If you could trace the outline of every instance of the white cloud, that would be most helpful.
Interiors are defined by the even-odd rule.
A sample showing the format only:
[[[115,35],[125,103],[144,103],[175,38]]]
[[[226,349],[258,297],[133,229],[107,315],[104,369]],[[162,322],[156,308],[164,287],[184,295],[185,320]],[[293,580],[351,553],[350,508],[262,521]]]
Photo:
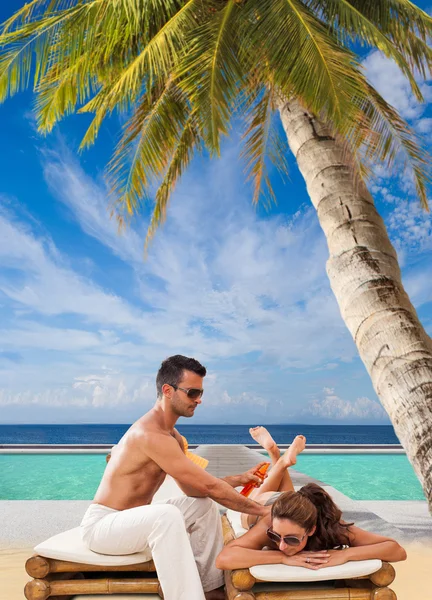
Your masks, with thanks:
[[[4,273],[0,278],[0,291],[18,304],[45,315],[56,315],[70,313],[80,315],[91,322],[109,323],[132,328],[136,326],[137,316],[125,302],[114,294],[107,293],[69,268],[50,239],[46,237],[36,237],[24,224],[14,222],[5,215],[0,213],[0,258],[3,266],[21,274],[15,281]]]
[[[124,260],[129,261],[138,265],[142,263],[144,254],[143,240],[133,229],[129,229],[126,234],[119,234],[116,218],[111,218],[107,191],[103,182],[96,182],[86,174],[76,158],[75,158],[63,143],[58,151],[46,150],[43,155],[43,172],[48,185],[56,199],[70,208],[85,232],[110,248],[113,253]]]
[[[323,391],[322,397],[311,400],[301,413],[303,416],[310,416],[327,420],[360,422],[363,421],[373,422],[380,421],[387,421],[387,414],[379,403],[366,397],[360,397],[352,401],[343,399],[336,394],[334,389],[325,387]]]
[[[288,420],[293,415],[289,394],[279,397],[277,390],[289,371],[297,373],[332,371],[358,354],[341,318],[325,272],[327,246],[313,209],[302,209],[292,217],[275,216],[261,219],[250,205],[232,150],[224,160],[210,166],[193,170],[174,195],[167,223],[154,239],[147,262],[141,262],[141,235],[132,228],[119,244],[105,210],[105,188],[87,177],[75,159],[45,154],[45,172],[54,194],[68,205],[81,228],[132,267],[135,287],[119,295],[101,287],[95,280],[76,272],[50,238],[5,215],[0,215],[0,256],[10,271],[0,274],[0,290],[13,313],[3,338],[4,351],[25,353],[25,360],[19,364],[8,363],[8,378],[13,389],[7,397],[19,402],[30,397],[25,382],[31,380],[38,402],[84,403],[88,408],[132,406],[149,406],[154,397],[153,378],[161,359],[176,352],[195,356],[215,372],[222,372],[241,357],[243,366],[235,377],[223,373],[216,385],[207,380],[205,400],[199,414],[205,422],[218,421],[222,415],[226,422]],[[56,353],[47,355],[39,369],[33,366],[35,350],[42,354],[50,349]],[[109,254],[101,268],[109,268]],[[141,376],[143,366],[152,376]],[[114,371],[101,371],[103,363]],[[261,374],[259,364],[267,365]]]
[[[432,118],[424,117],[426,118],[419,119],[416,124],[416,129],[421,133],[427,134],[432,132]]]
[[[413,121],[417,120],[424,114],[426,107],[426,103],[432,101],[432,87],[427,81],[423,81],[421,77],[417,75],[416,79],[425,100],[424,104],[420,103],[415,97],[411,90],[409,82],[396,64],[378,51],[372,51],[363,62],[366,72],[368,78],[372,84],[389,103],[397,109],[404,118]]]
[[[46,388],[40,392],[29,390],[14,392],[4,389],[0,391],[0,405],[20,405],[27,406],[36,404],[44,406],[61,407],[75,407],[73,406],[96,408],[104,406],[109,407],[122,406],[127,407],[139,402],[145,407],[143,411],[148,410],[155,401],[155,390],[154,377],[140,376],[117,372],[104,368],[100,373],[76,377],[69,385],[53,388]]]
[[[124,405],[126,406],[138,402],[142,402],[149,406],[155,401],[154,382],[150,378],[144,377],[129,376],[113,372],[109,372],[98,375],[89,375],[77,377],[71,388],[86,395],[89,399],[90,404],[94,407]]]
[[[134,267],[141,300],[155,311],[145,330],[146,342],[154,346],[163,343],[166,348],[186,352],[194,351],[206,358],[229,357],[253,351],[268,353],[284,366],[300,366],[305,359],[316,364],[334,347],[334,359],[351,359],[356,352],[340,318],[336,303],[330,291],[325,271],[326,245],[312,210],[299,213],[289,222],[280,218],[259,220],[249,204],[249,198],[242,189],[242,179],[238,175],[234,149],[229,149],[224,160],[202,171],[198,177],[189,176],[174,196],[166,225],[157,235],[145,264],[137,262],[137,253],[124,250],[124,243],[137,247],[138,234],[133,228],[128,231],[119,249],[114,242],[112,226],[107,224],[105,191],[84,175],[76,160],[51,154],[46,155],[44,169],[54,194],[69,206],[83,230],[103,243]],[[306,341],[308,350],[299,342],[300,338]],[[315,334],[317,325],[320,329],[320,336]]]
[[[34,405],[43,406],[49,406],[54,408],[58,408],[63,406],[74,407],[84,407],[89,405],[87,398],[83,397],[77,397],[71,396],[67,388],[58,388],[54,389],[46,389],[40,392],[28,389],[23,391],[19,391],[15,392],[7,389],[0,389],[0,406],[10,406],[14,405],[23,406],[30,406]]]

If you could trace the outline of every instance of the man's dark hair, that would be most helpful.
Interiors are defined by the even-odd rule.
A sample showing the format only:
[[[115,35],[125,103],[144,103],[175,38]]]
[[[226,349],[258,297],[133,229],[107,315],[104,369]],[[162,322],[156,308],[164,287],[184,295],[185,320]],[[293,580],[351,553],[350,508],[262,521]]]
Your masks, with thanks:
[[[157,393],[158,397],[162,397],[162,388],[163,384],[178,385],[183,377],[184,370],[191,371],[202,377],[206,376],[206,368],[195,359],[180,355],[174,355],[164,360],[157,374],[156,381]]]

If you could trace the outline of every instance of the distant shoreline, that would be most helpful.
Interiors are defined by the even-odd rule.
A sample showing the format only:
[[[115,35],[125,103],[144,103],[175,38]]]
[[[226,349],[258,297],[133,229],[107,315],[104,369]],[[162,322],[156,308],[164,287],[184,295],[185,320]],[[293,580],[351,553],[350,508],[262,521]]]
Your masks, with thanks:
[[[104,454],[109,453],[114,444],[0,444],[0,454]],[[309,444],[307,448],[303,451],[303,454],[406,454],[401,444]],[[260,451],[265,452],[259,444],[228,444],[224,443],[216,444],[189,444],[189,448],[192,450],[204,445],[211,446],[231,446],[234,448],[241,446]],[[289,445],[279,445],[281,449],[285,449]]]
[[[367,424],[363,423],[359,424],[346,422],[342,423],[322,422],[324,423],[296,423],[292,422],[284,423],[267,423],[260,421],[260,425],[267,427],[344,427],[392,427],[392,423],[371,423]],[[133,423],[92,422],[78,423],[18,423],[0,422],[0,427],[8,426],[25,427],[54,427],[58,426],[65,427],[90,426],[130,427]],[[212,423],[195,421],[192,423],[186,423],[180,422],[178,426],[183,427],[207,426],[210,427],[249,427],[254,426],[254,423]]]
[[[0,424],[0,445],[17,445],[25,446],[34,445],[41,450],[41,446],[46,446],[87,447],[97,443],[103,448],[108,448],[117,443],[129,428],[130,424],[77,424],[57,425],[30,424],[22,425]],[[383,445],[400,447],[400,442],[391,425],[316,425],[298,424],[266,426],[278,445],[284,447],[290,444],[296,435],[301,434],[306,436],[308,449],[313,452],[313,447],[317,445],[324,447],[357,445],[373,447]],[[231,424],[227,425],[184,423],[180,420],[176,427],[188,440],[189,444],[195,447],[200,444],[219,445],[233,444],[255,447],[255,442],[249,434],[250,425],[241,425]]]

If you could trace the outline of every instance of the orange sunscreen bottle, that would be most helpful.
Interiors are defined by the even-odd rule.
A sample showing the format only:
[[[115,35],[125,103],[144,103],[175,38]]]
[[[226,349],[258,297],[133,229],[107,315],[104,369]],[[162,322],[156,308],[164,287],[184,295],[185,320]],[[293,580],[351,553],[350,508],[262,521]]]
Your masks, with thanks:
[[[256,486],[254,483],[248,483],[240,492],[240,494],[246,497],[248,497],[252,491]],[[258,469],[255,474],[263,480],[264,480],[265,475],[270,465],[270,463],[266,463]]]

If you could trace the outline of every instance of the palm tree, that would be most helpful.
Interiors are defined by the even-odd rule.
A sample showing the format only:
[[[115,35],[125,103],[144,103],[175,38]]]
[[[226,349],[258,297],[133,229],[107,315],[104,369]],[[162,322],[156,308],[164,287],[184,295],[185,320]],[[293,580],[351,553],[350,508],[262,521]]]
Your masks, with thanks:
[[[73,112],[91,112],[95,116],[82,142],[83,148],[94,142],[105,117],[115,110],[128,114],[128,120],[109,167],[116,217],[123,226],[139,209],[156,180],[158,184],[147,242],[164,219],[171,193],[196,152],[207,150],[211,156],[219,156],[221,135],[228,135],[233,116],[245,119],[244,152],[247,176],[254,181],[254,203],[264,195],[274,198],[267,170],[267,157],[284,173],[286,169],[286,141],[279,135],[274,115],[279,112],[288,142],[303,175],[329,245],[328,274],[344,320],[353,337],[379,397],[422,484],[432,512],[432,342],[424,330],[402,285],[397,257],[364,180],[373,162],[411,169],[420,201],[426,209],[427,156],[407,124],[367,81],[352,43],[378,49],[401,68],[418,100],[422,99],[414,74],[427,75],[432,71],[432,52],[428,45],[432,31],[432,19],[408,0],[32,0],[5,22],[0,37],[3,50],[0,60],[0,95],[2,99],[29,85],[31,76],[37,96],[38,129],[47,134],[62,117]]]

